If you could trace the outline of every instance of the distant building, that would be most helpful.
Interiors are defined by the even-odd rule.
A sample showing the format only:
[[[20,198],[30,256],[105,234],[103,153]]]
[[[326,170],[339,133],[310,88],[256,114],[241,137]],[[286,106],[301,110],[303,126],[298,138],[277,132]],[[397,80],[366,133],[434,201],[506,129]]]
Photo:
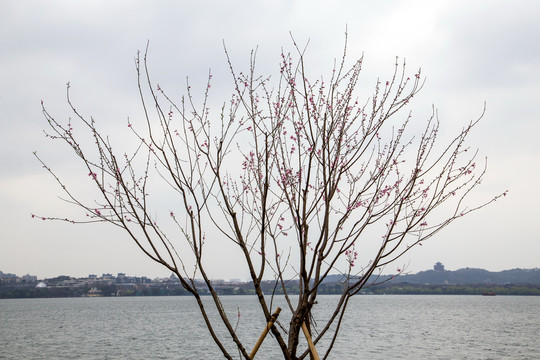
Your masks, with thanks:
[[[14,274],[8,273],[4,273],[0,271],[0,284],[5,285],[10,284],[14,284],[20,282],[21,279],[16,275]]]
[[[36,283],[37,281],[37,276],[32,276],[34,275],[25,274],[27,275],[22,276],[22,280],[27,283]]]
[[[441,262],[437,262],[434,266],[435,267],[433,267],[435,271],[444,271],[444,266]]]

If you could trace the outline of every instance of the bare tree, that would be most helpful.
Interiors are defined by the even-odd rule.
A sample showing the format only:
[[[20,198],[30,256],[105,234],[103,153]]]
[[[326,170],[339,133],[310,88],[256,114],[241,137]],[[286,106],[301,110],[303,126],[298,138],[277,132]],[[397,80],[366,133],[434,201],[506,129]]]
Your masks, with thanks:
[[[85,167],[100,195],[96,202],[86,202],[67,187],[51,168],[38,158],[61,186],[67,201],[86,211],[85,219],[45,218],[75,222],[107,222],[123,229],[147,256],[176,274],[184,288],[195,297],[211,336],[226,358],[233,358],[223,341],[233,341],[242,358],[250,359],[249,353],[223,308],[205,263],[206,235],[235,245],[249,274],[262,312],[269,322],[273,311],[272,297],[265,296],[261,285],[264,279],[274,279],[276,289],[280,288],[292,315],[287,325],[271,327],[271,332],[285,359],[301,359],[309,356],[309,350],[298,345],[303,325],[318,344],[325,335],[329,338],[323,356],[327,358],[337,337],[350,298],[364,287],[377,281],[380,270],[457,219],[488,204],[504,194],[472,207],[465,205],[466,198],[482,179],[486,167],[476,169],[476,153],[465,146],[466,137],[479,120],[471,122],[442,147],[437,141],[439,123],[435,110],[419,132],[410,130],[411,112],[405,109],[424,84],[419,71],[408,78],[404,62],[396,61],[393,76],[387,81],[377,81],[372,97],[362,103],[356,96],[363,58],[347,66],[346,50],[327,81],[308,76],[304,51],[294,43],[296,55],[282,53],[279,76],[274,79],[258,75],[255,68],[256,51],[252,52],[249,71],[237,74],[225,49],[235,89],[217,116],[209,111],[210,74],[201,103],[197,103],[188,84],[185,96],[176,102],[150,80],[146,52],[135,60],[145,126],[128,125],[139,146],[131,153],[117,153],[107,136],[99,131],[95,122],[76,110],[70,99],[68,83],[67,101],[77,121],[84,125],[95,146],[85,146],[71,124],[58,121],[43,108],[43,112],[51,127],[47,137],[67,143]],[[327,275],[342,274],[343,291],[330,318],[315,328],[312,310],[317,303],[318,290]],[[167,183],[181,210],[170,210],[166,220],[159,220],[149,198],[153,184]],[[195,278],[202,278],[231,339],[219,339],[203,302]],[[298,298],[288,293],[287,282],[292,279],[299,282]],[[178,251],[181,241],[189,244],[189,251]],[[175,223],[177,229],[170,233],[163,224]]]

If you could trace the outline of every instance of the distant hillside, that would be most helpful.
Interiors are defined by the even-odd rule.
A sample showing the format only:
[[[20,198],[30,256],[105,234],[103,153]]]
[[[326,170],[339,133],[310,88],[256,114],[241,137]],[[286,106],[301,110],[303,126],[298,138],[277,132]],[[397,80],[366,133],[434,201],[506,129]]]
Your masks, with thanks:
[[[540,284],[540,269],[515,269],[496,272],[491,272],[483,269],[467,268],[454,271],[449,271],[441,270],[437,271],[433,270],[423,271],[416,274],[404,275],[397,277],[394,281],[398,280],[402,282],[421,284],[456,284],[460,285],[465,284],[477,284],[481,283],[490,284]]]
[[[465,268],[454,271],[440,270],[429,270],[420,272],[416,274],[405,274],[397,276],[388,282],[402,283],[444,285],[442,284],[455,285],[478,284],[529,284],[540,285],[540,269],[515,269],[496,272],[491,272],[483,269],[469,268]],[[331,275],[324,281],[329,283],[334,282],[338,282],[342,279],[342,275]],[[392,275],[380,276],[379,281],[386,280],[392,277]]]

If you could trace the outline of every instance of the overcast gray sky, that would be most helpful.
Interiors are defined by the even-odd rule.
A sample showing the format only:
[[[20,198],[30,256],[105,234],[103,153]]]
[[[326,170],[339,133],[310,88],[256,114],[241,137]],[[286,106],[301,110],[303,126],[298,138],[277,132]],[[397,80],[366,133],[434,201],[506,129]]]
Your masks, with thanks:
[[[151,72],[155,81],[178,94],[184,88],[186,75],[193,84],[203,84],[210,68],[214,74],[215,97],[231,86],[222,45],[224,39],[237,67],[246,66],[251,48],[259,47],[259,67],[270,74],[277,74],[281,46],[291,48],[289,30],[300,44],[310,40],[308,53],[310,72],[323,75],[331,68],[333,59],[341,55],[345,29],[348,25],[350,58],[365,55],[363,86],[369,93],[377,76],[389,76],[396,57],[406,58],[411,73],[420,67],[427,78],[426,86],[412,104],[416,116],[422,120],[430,113],[432,103],[438,108],[443,131],[454,132],[481,113],[485,100],[488,111],[471,138],[471,146],[480,148],[480,156],[488,156],[488,174],[473,200],[485,200],[508,189],[509,195],[488,208],[452,225],[404,259],[412,272],[428,269],[438,260],[448,268],[478,267],[496,271],[513,268],[532,268],[540,266],[539,180],[540,176],[540,122],[537,108],[540,98],[540,2],[535,0],[496,1],[319,1],[315,0],[297,1],[44,1],[2,0],[0,5],[0,92],[1,151],[0,190],[0,271],[21,274],[31,273],[41,278],[66,274],[75,276],[123,272],[133,275],[168,276],[168,272],[146,259],[124,234],[109,226],[77,225],[31,220],[31,213],[69,216],[77,210],[59,201],[60,190],[31,154],[36,150],[56,169],[75,181],[86,181],[85,174],[78,174],[75,160],[65,148],[48,142],[42,134],[47,125],[41,113],[40,100],[44,100],[50,113],[60,120],[71,116],[65,102],[65,82],[71,82],[73,99],[78,109],[94,117],[106,132],[122,137],[128,119],[142,116],[137,94],[133,56],[150,41]],[[246,279],[248,274],[233,267],[220,270],[219,277]]]

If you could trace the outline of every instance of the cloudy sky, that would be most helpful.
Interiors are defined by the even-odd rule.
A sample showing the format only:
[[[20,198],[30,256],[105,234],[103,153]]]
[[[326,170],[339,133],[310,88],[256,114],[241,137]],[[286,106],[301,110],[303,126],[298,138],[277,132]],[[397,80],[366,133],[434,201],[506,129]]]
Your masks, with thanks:
[[[42,278],[66,274],[75,276],[123,272],[133,275],[168,276],[168,272],[146,259],[124,234],[108,226],[94,225],[75,225],[31,219],[30,213],[69,217],[77,211],[58,200],[59,189],[33,156],[35,150],[60,173],[73,182],[88,180],[66,148],[46,140],[42,133],[47,125],[41,112],[40,101],[44,101],[50,113],[58,119],[67,119],[70,115],[65,100],[65,83],[71,82],[72,97],[78,109],[93,117],[112,138],[123,138],[127,121],[142,116],[137,94],[134,58],[150,39],[151,72],[155,81],[178,93],[185,87],[186,76],[195,84],[204,84],[208,71],[213,69],[216,97],[231,85],[222,48],[224,39],[235,63],[241,68],[246,66],[251,48],[259,47],[259,67],[269,74],[278,72],[280,48],[291,49],[290,31],[299,43],[310,41],[308,53],[311,73],[327,74],[335,57],[340,57],[346,25],[349,33],[349,57],[365,56],[362,87],[370,91],[377,76],[389,76],[397,55],[405,59],[412,74],[420,66],[428,81],[412,105],[416,115],[421,121],[430,113],[432,104],[438,109],[443,131],[455,132],[482,112],[484,101],[487,105],[486,114],[471,137],[471,146],[480,148],[480,157],[488,157],[488,174],[473,200],[483,201],[508,189],[509,195],[488,208],[454,224],[403,259],[411,273],[427,269],[440,260],[451,270],[466,267],[478,267],[496,271],[519,267],[532,268],[540,266],[539,178],[540,174],[540,123],[537,108],[540,97],[540,4],[537,0],[493,1],[338,1],[137,1],[46,1],[2,0],[0,5],[0,120],[1,125],[0,160],[0,271],[22,275],[29,273]],[[221,270],[218,277],[247,279],[247,273],[233,267]]]

